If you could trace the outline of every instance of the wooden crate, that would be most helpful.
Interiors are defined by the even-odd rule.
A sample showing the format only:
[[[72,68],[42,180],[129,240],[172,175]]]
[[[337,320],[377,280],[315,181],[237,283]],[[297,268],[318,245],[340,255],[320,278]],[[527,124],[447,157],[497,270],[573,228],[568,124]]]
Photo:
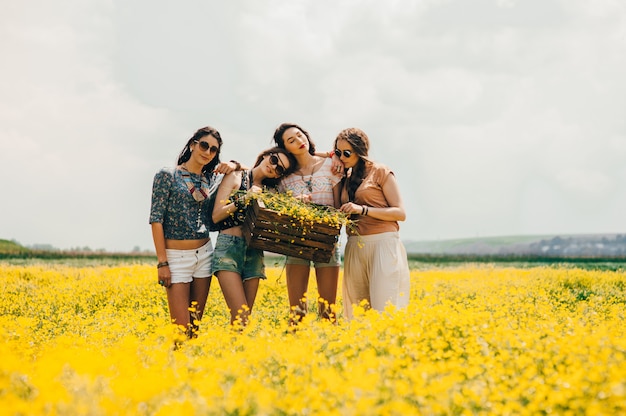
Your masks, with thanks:
[[[247,209],[245,222],[243,226],[244,235],[247,243],[251,247],[275,253],[321,262],[329,262],[339,237],[340,229],[326,224],[301,224],[299,220],[289,216],[280,215],[275,211],[266,208],[262,200],[252,199]]]

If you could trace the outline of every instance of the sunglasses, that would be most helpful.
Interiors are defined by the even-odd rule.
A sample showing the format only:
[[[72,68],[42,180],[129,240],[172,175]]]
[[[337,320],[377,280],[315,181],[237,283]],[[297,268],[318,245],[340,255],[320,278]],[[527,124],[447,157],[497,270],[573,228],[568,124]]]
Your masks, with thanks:
[[[277,175],[282,176],[283,176],[286,170],[280,158],[275,154],[270,154],[269,156],[269,160],[271,164],[275,166],[275,171]]]
[[[342,151],[338,149],[336,149],[335,148],[334,153],[339,159],[342,155],[346,158],[350,158],[353,152],[349,150],[344,150]]]
[[[219,149],[219,147],[215,146],[210,146],[209,142],[203,141],[194,140],[194,142],[198,144],[201,150],[204,151],[210,150],[210,153],[217,153]]]

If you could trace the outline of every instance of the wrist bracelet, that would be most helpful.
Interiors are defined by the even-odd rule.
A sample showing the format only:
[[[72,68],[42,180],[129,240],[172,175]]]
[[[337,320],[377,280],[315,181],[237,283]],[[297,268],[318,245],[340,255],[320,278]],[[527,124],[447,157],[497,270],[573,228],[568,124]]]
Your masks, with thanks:
[[[233,202],[236,208],[240,210],[246,207],[246,199],[245,195],[240,195],[236,196]]]
[[[360,206],[362,207],[362,210],[360,215],[365,215],[365,207],[364,205]]]
[[[168,261],[163,261],[165,262],[159,262],[157,265],[157,269],[163,267],[169,266],[169,265]]]

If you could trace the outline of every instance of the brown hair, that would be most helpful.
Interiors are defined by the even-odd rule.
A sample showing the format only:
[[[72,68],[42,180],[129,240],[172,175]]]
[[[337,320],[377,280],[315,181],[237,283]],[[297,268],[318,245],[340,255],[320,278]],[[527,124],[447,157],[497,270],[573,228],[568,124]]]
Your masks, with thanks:
[[[342,186],[345,186],[346,180],[349,199],[350,201],[354,201],[355,192],[361,184],[365,176],[366,171],[366,167],[373,163],[368,159],[369,145],[370,147],[369,139],[366,133],[360,129],[356,128],[348,128],[341,131],[336,138],[334,145],[336,150],[337,146],[337,142],[340,140],[344,140],[349,143],[355,153],[359,156],[359,160],[353,168],[349,177],[345,177],[342,181]]]
[[[309,133],[304,129],[298,125],[294,123],[283,123],[277,127],[272,138],[277,146],[284,149],[285,147],[284,140],[283,136],[286,130],[290,128],[296,128],[302,132],[306,136],[309,143],[309,153],[314,156],[315,152],[315,145],[311,138]]]
[[[214,158],[206,165],[202,167],[202,172],[206,174],[211,174],[213,170],[220,162],[219,158],[223,142],[220,134],[214,127],[207,126],[197,130],[191,138],[190,138],[178,157],[177,164],[179,165],[189,160],[191,156],[191,151],[190,146],[195,142],[206,136],[213,136],[218,142],[218,149]]]
[[[288,158],[289,162],[289,167],[285,169],[285,171],[282,176],[286,176],[290,174],[295,170],[297,165],[297,161],[294,156],[285,149],[277,146],[265,150],[261,152],[258,156],[256,161],[253,167],[256,167],[262,163],[264,157],[273,154],[283,154]],[[266,178],[262,181],[264,185],[270,187],[276,187],[278,184],[281,178]]]

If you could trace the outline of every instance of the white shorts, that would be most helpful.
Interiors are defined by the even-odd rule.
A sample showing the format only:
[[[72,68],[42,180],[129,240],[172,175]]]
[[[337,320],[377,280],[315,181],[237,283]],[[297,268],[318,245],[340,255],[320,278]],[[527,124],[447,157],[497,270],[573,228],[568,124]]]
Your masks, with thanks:
[[[190,283],[195,278],[207,278],[212,276],[212,271],[211,267],[212,261],[213,247],[210,240],[200,248],[188,250],[166,249],[167,258],[171,275],[171,283]]]

